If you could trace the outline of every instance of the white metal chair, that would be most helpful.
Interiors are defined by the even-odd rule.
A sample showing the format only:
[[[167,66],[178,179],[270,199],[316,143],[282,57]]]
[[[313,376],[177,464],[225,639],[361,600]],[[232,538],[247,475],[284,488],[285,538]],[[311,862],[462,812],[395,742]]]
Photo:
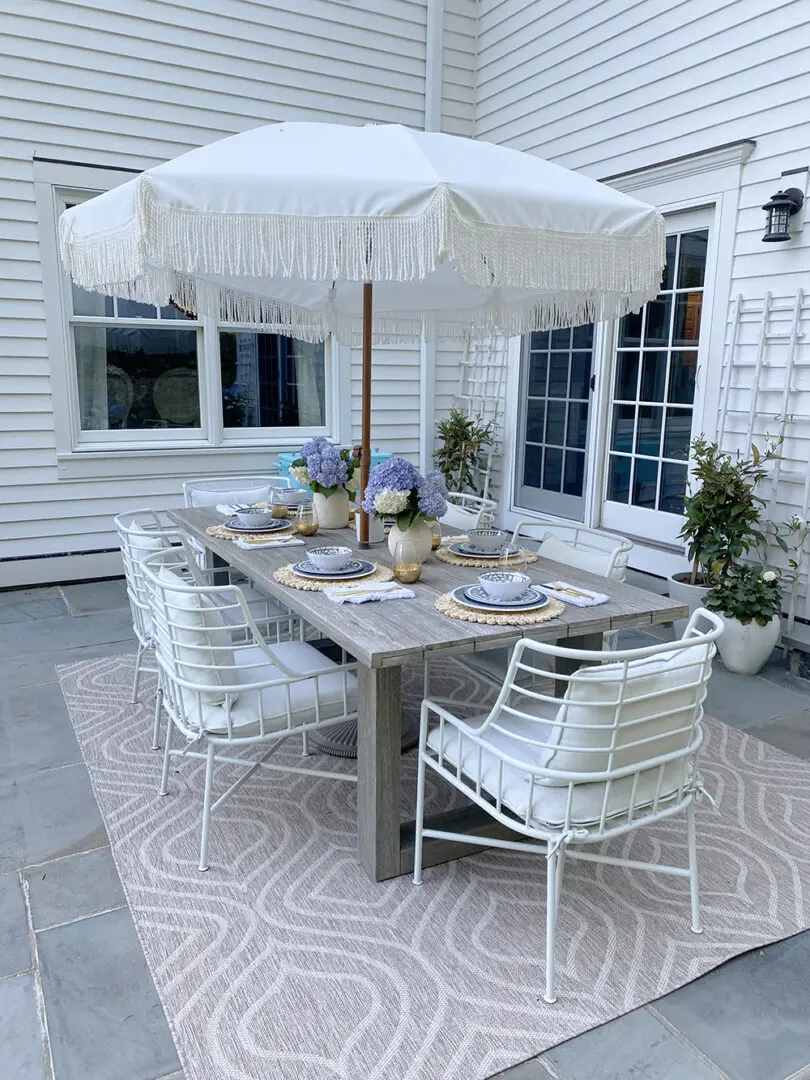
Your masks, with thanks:
[[[357,718],[357,663],[335,663],[304,641],[268,642],[262,635],[239,586],[188,585],[187,575],[194,572],[186,551],[173,549],[151,553],[143,563],[165,709],[168,719],[160,793],[167,794],[171,759],[197,758],[206,761],[199,869],[208,869],[208,840],[210,817],[259,767],[334,779],[356,781],[356,776],[267,761],[292,734],[305,736],[309,732]],[[213,801],[213,773],[216,762],[243,767],[246,772]],[[233,751],[254,744],[267,748],[258,760],[233,755]],[[172,749],[172,735],[176,728],[186,741],[183,749]],[[192,749],[196,743],[203,743],[204,751]]]
[[[431,768],[508,829],[530,841],[475,837],[475,842],[511,850],[537,852],[546,856],[546,1002],[555,1002],[554,945],[564,865],[567,858],[653,871],[689,878],[691,899],[691,930],[701,933],[694,803],[703,790],[697,768],[704,700],[722,622],[719,617],[701,608],[692,617],[681,641],[610,653],[578,651],[524,639],[516,644],[499,698],[487,715],[463,719],[431,699],[423,701],[420,726],[414,884],[421,884],[423,836],[470,843],[469,835],[424,827],[425,769]],[[685,810],[688,867],[670,866],[581,851],[583,845],[595,844],[671,817]],[[570,658],[598,666],[583,667],[570,674],[549,673],[535,666],[535,659]],[[548,693],[517,683],[520,672],[535,672],[556,681]],[[564,697],[553,694],[565,685]]]
[[[590,528],[575,522],[564,522],[546,518],[519,521],[514,528],[513,542],[518,543],[522,540],[536,541],[538,554],[546,558],[614,580],[625,580],[630,553],[633,548],[632,542],[624,537],[606,531]]]
[[[201,478],[189,480],[183,483],[184,500],[187,507],[202,507],[215,506],[220,503],[233,504],[244,503],[249,504],[269,501],[271,490],[286,489],[292,488],[292,481],[286,476],[264,474],[255,476],[250,475]]]
[[[439,519],[442,524],[465,532],[469,529],[483,527],[493,524],[498,503],[494,500],[467,493],[449,492],[447,499],[447,509],[445,514]]]
[[[137,702],[141,673],[159,671],[145,659],[154,646],[154,634],[143,570],[144,559],[155,552],[179,546],[185,548],[188,537],[161,511],[147,508],[118,514],[114,520],[120,543],[128,597],[138,646],[131,698],[133,703]],[[249,588],[247,595],[251,612],[266,634],[281,640],[301,633],[298,617],[257,591]],[[224,577],[230,583],[234,572],[230,568],[202,569],[191,552],[187,550],[189,582],[199,585],[211,584],[215,573],[219,582]],[[161,712],[161,688],[156,693],[152,748],[158,750]]]

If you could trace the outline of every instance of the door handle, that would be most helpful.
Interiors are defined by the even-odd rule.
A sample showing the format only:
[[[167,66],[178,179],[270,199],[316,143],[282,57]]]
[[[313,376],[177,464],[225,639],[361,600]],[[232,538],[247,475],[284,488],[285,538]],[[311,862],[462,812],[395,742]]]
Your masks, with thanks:
[[[596,378],[595,374],[592,374],[589,381],[590,390],[594,392],[596,385]]]

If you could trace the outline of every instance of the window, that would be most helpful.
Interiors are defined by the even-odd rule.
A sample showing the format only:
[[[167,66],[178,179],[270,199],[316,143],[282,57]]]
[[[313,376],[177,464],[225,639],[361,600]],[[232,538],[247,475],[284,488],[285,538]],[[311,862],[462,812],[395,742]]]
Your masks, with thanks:
[[[315,434],[329,435],[337,425],[329,363],[330,349],[248,327],[217,324],[214,319],[194,318],[170,304],[160,308],[130,300],[88,292],[70,281],[59,266],[56,273],[63,300],[66,384],[69,419],[70,451],[110,449],[140,450],[190,447],[294,445]],[[55,190],[53,229],[59,214],[66,208],[92,196]]]

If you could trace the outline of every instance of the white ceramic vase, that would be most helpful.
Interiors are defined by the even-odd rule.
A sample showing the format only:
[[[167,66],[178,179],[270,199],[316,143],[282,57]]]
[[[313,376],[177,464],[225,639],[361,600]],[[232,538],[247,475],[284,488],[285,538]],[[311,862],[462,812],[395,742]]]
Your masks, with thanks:
[[[420,517],[415,520],[407,529],[401,530],[397,524],[392,525],[388,535],[388,545],[391,556],[395,557],[398,543],[407,539],[412,543],[420,561],[424,562],[432,552],[433,528],[425,519]]]
[[[693,585],[688,582],[689,572],[669,577],[669,595],[671,599],[688,607],[690,616],[702,605],[708,590],[705,585]],[[680,619],[673,622],[676,640],[682,637],[687,625],[688,619]]]
[[[717,641],[718,650],[724,665],[731,672],[748,675],[755,675],[760,671],[770,656],[778,641],[781,628],[781,619],[778,614],[764,627],[754,621],[745,624],[736,619],[721,615],[724,626],[724,632]]]
[[[345,528],[349,524],[350,510],[350,504],[348,492],[341,488],[328,496],[318,493],[313,493],[313,505],[315,514],[319,527],[325,529]]]

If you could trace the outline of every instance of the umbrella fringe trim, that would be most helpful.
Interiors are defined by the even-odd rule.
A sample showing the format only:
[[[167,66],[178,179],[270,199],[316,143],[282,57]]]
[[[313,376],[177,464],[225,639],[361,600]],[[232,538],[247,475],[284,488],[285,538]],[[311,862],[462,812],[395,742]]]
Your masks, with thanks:
[[[135,214],[124,229],[83,238],[74,237],[70,217],[60,220],[60,249],[65,266],[79,286],[100,291],[154,273],[156,267],[172,267],[177,273],[228,277],[291,278],[313,281],[420,281],[448,259],[466,283],[486,288],[518,288],[585,295],[592,291],[636,295],[663,269],[665,236],[663,217],[651,210],[649,227],[639,236],[603,235],[493,225],[465,219],[447,185],[439,187],[422,214],[406,217],[353,218],[209,213],[167,206],[156,197],[146,175],[137,180]]]

